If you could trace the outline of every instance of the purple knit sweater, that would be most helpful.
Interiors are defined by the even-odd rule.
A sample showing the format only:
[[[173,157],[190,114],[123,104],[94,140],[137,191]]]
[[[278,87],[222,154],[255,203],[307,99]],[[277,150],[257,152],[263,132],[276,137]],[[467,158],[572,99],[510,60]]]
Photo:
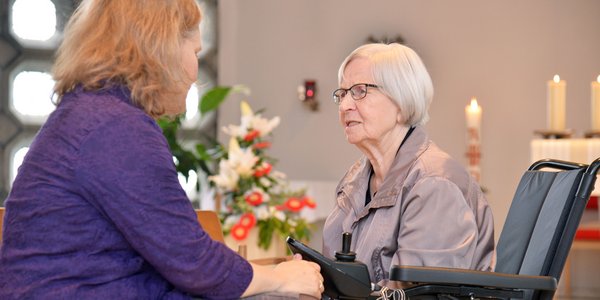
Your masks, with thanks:
[[[252,277],[251,265],[221,243],[213,241],[198,224],[195,212],[180,185],[167,143],[155,121],[132,104],[128,89],[121,87],[113,87],[97,92],[75,91],[64,96],[56,111],[52,113],[30,147],[7,200],[2,246],[0,250],[0,299],[42,298],[47,299],[187,299],[192,295],[215,299],[237,299],[249,284]]]

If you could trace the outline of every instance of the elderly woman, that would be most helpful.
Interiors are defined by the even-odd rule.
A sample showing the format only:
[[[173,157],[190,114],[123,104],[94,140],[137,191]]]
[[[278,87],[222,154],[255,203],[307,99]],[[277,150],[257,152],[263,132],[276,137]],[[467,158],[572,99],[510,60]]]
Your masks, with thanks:
[[[372,281],[376,283],[389,278],[389,269],[393,265],[436,266],[491,270],[494,264],[494,241],[492,213],[479,186],[463,167],[430,140],[423,126],[428,119],[428,110],[433,94],[432,81],[422,61],[412,49],[398,44],[368,44],[355,49],[342,63],[338,75],[340,88],[333,93],[335,103],[339,105],[339,119],[348,142],[356,146],[364,155],[347,172],[336,189],[337,201],[324,226],[324,253],[331,257],[340,249],[342,233],[351,231],[353,251],[357,253],[357,259],[367,264]]]
[[[268,292],[278,292],[277,296],[307,294],[318,298],[323,289],[318,265],[297,258],[274,267],[251,264],[221,243],[212,240],[198,223],[193,207],[179,184],[169,148],[155,119],[164,115],[175,115],[183,112],[187,92],[197,77],[198,67],[197,54],[200,50],[200,10],[195,0],[131,0],[125,1],[83,0],[67,25],[63,42],[59,49],[53,72],[59,103],[35,138],[22,164],[6,202],[2,247],[0,251],[0,299],[189,299],[193,297],[208,299],[231,299]]]

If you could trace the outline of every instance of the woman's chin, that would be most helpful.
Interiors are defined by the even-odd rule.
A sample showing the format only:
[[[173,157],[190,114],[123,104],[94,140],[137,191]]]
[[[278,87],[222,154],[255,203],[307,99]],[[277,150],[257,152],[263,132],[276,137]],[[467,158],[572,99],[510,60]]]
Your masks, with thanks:
[[[361,139],[353,135],[346,135],[346,138],[348,143],[354,145],[358,145],[356,144],[360,143]]]
[[[186,111],[184,108],[183,110],[177,109],[166,109],[164,115],[164,116],[171,117],[176,117],[178,116],[186,113]]]
[[[177,97],[177,99],[174,98],[174,100],[164,105],[165,113],[165,114],[170,116],[174,116],[182,114],[186,112],[186,106],[185,97],[183,97],[183,100],[179,99],[181,97]]]

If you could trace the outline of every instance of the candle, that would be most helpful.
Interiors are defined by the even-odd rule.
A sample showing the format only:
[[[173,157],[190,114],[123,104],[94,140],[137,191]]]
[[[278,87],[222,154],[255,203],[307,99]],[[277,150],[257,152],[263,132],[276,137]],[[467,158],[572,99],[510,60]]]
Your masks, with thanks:
[[[470,104],[465,107],[466,118],[467,122],[467,127],[470,128],[475,128],[479,130],[481,126],[481,118],[482,110],[480,106],[479,106],[475,97],[474,96],[471,100]]]
[[[548,81],[547,88],[548,88],[547,95],[547,115],[547,125],[549,130],[554,131],[565,131],[565,116],[566,106],[565,102],[566,88],[566,82],[560,79],[559,75],[555,75],[553,80]]]
[[[592,127],[592,131],[596,132],[600,132],[600,75],[598,75],[597,80],[592,82],[591,83],[591,113]]]
[[[481,177],[481,173],[479,164],[481,156],[480,148],[481,138],[481,121],[482,111],[481,107],[477,104],[477,100],[474,96],[471,100],[470,104],[465,107],[465,111],[467,126],[467,151],[466,155],[468,159],[468,169],[470,174],[479,182]]]

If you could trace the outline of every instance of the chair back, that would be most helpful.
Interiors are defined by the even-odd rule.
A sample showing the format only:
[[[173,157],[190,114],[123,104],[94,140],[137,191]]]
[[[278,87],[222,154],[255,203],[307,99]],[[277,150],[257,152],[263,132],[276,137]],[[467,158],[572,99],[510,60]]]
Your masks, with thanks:
[[[545,160],[534,163],[522,177],[514,197],[497,246],[497,263],[495,271],[503,273],[529,275],[551,276],[559,280],[576,231],[588,200],[593,189],[597,171],[600,164],[600,159],[596,159],[590,166],[555,160]],[[529,292],[526,298],[535,298],[550,299],[551,295],[539,295]],[[557,172],[541,171],[545,168],[552,168],[561,170]]]
[[[220,242],[225,243],[222,229],[220,221],[218,216],[215,211],[201,210],[196,210],[197,217],[200,224],[206,233],[207,232],[212,239]]]

